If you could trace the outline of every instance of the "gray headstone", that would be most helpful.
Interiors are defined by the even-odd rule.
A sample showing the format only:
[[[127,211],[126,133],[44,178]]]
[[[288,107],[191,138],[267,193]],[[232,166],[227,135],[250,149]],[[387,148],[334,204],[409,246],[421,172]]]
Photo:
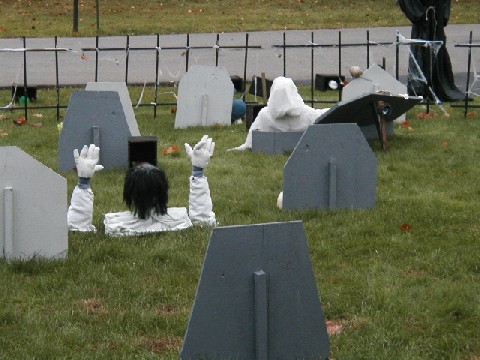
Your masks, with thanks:
[[[348,123],[344,124],[316,124],[309,127],[305,132],[286,164],[284,169],[283,210],[319,209],[324,208],[364,209],[373,207],[376,202],[377,172],[377,163],[376,158],[364,136],[356,124]]]
[[[174,128],[183,128],[194,126],[231,125],[231,114],[234,91],[234,87],[226,68],[220,66],[216,67],[214,66],[196,65],[191,67],[179,83],[177,109]]]
[[[263,152],[271,154],[284,154],[293,151],[298,142],[303,134],[303,132],[264,132],[254,130],[256,131],[252,131],[252,151],[257,152]]]
[[[181,359],[236,359],[240,360],[281,359],[326,359],[329,355],[329,341],[316,283],[309,257],[307,241],[302,222],[288,222],[240,226],[218,227],[214,229],[209,243],[195,300],[181,353]]]
[[[128,140],[131,136],[135,136],[139,134],[132,133],[125,116],[118,92],[114,91],[77,91],[72,94],[68,107],[59,141],[59,168],[63,171],[68,171],[75,167],[73,149],[80,149],[85,145],[94,144],[100,147],[100,162],[106,169],[115,168],[128,168]]]
[[[133,136],[140,136],[140,133],[131,101],[127,86],[125,82],[88,82],[86,86],[86,91],[115,91],[119,94],[121,102],[128,126]]]
[[[68,232],[66,219],[67,209],[67,180],[16,147],[10,146],[0,148],[0,255],[8,260],[13,259],[27,260],[33,257],[46,258],[66,258],[68,249]]]
[[[393,95],[407,94],[407,87],[392,76],[378,65],[374,64],[364,71],[363,75],[361,77],[351,80],[346,87],[342,90],[342,99],[346,101],[357,97],[365,93],[370,93],[378,90],[382,90],[390,92]],[[367,139],[373,139],[378,137],[378,132],[376,126],[372,125],[360,127],[362,131]],[[393,122],[387,122],[387,135],[392,136],[394,133]],[[396,120],[404,122],[405,114],[403,114]]]

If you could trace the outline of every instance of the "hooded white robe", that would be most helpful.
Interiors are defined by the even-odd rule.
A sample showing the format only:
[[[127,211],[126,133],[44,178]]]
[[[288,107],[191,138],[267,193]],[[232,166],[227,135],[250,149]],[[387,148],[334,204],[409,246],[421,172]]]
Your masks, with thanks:
[[[278,77],[274,79],[270,92],[270,96],[267,102],[267,106],[261,109],[251,126],[248,133],[245,143],[229,150],[245,150],[252,147],[252,131],[275,132],[294,132],[303,131],[313,124],[318,117],[329,109],[315,109],[305,104],[296,87],[292,79],[283,77]]]

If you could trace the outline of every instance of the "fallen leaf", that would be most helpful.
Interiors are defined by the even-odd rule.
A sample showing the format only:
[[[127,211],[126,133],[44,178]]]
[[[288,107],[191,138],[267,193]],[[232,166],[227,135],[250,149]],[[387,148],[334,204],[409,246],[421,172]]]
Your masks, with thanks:
[[[82,53],[81,58],[83,60],[88,60],[88,56],[84,53]]]
[[[472,111],[473,112],[468,112],[467,115],[467,117],[475,117],[476,115],[476,113]]]
[[[43,114],[37,113],[35,114],[33,114],[33,116],[39,118],[43,118]]]
[[[13,120],[13,122],[14,124],[20,126],[18,125],[22,125],[28,122],[27,121],[24,117],[20,117],[16,120]]]
[[[30,123],[31,126],[36,127],[43,127],[43,123]]]
[[[343,330],[343,325],[338,322],[332,321],[326,321],[327,329],[328,334],[331,335],[331,336],[340,334]]]
[[[3,120],[8,119],[8,116],[1,114],[0,115],[0,120]]]
[[[446,148],[448,147],[449,143],[447,140],[443,140],[445,141],[442,141],[441,145]]]
[[[401,230],[406,231],[412,230],[411,229],[411,225],[407,223],[405,223],[401,225]]]
[[[179,155],[180,151],[180,147],[176,145],[171,145],[170,147],[166,148],[163,149],[162,152],[164,156],[169,156],[167,155],[175,156]]]
[[[5,137],[9,136],[7,135],[9,134],[5,132],[1,132],[3,133],[0,133],[0,136]]]

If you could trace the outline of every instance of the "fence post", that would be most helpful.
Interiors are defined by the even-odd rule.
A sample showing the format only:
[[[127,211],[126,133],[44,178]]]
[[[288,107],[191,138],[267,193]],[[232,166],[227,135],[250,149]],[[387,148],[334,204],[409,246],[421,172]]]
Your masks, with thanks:
[[[26,121],[28,121],[28,95],[27,74],[27,53],[26,49],[27,49],[26,41],[26,37],[23,37],[23,45],[25,50],[24,53],[24,91],[23,95],[24,99],[24,116]]]
[[[284,31],[283,36],[283,76],[286,77],[286,34]]]
[[[367,66],[366,68],[368,69],[370,65],[370,35],[369,30],[366,31],[367,37],[367,45],[366,43],[367,49]]]
[[[219,52],[219,35],[217,32],[216,39],[216,50],[215,55],[216,53],[215,60],[215,66],[218,66]]]
[[[242,100],[245,101],[246,91],[246,79],[247,67],[248,53],[249,39],[249,35],[247,32],[245,35],[245,48],[244,67],[243,82],[243,86],[242,90],[243,90]]]
[[[190,34],[187,34],[187,38],[186,51],[186,72],[188,72],[189,62],[190,43]]]
[[[341,76],[341,72],[342,74],[341,68],[342,60],[341,56],[342,52],[342,42],[341,31],[339,31],[338,43],[339,53],[339,59],[338,66],[339,64],[338,72],[338,76],[340,82]],[[343,100],[342,99],[342,86],[338,86],[339,96],[339,101]]]
[[[468,49],[467,71],[467,77],[465,95],[465,100],[464,107],[465,105],[464,112],[464,117],[467,117],[468,109],[468,103],[469,83],[470,79],[471,61],[471,46]],[[473,45],[472,44],[472,41],[473,33],[474,32],[470,31],[469,40],[469,45]]]
[[[98,80],[98,74],[99,52],[99,38],[97,34],[96,38],[95,53],[96,53],[95,62],[95,82],[99,81]]]
[[[158,92],[159,72],[159,35],[157,32],[156,41],[156,62],[155,79],[155,83],[154,112],[154,118],[156,118],[157,112],[157,106]]]
[[[58,59],[58,51],[55,51],[55,66],[56,72],[55,70],[56,76],[56,90],[57,104],[56,108],[57,114],[57,122],[59,122],[60,118],[59,110],[60,108],[60,98],[59,79]],[[55,41],[55,49],[57,49],[58,39],[58,38],[56,35],[54,39]]]
[[[315,89],[314,78],[314,33],[312,30],[311,35],[311,106],[314,107],[314,93]]]
[[[125,74],[125,80],[126,86],[128,83],[128,78],[129,60],[129,35],[127,35],[126,40],[126,50],[125,48],[126,53],[126,57]]]

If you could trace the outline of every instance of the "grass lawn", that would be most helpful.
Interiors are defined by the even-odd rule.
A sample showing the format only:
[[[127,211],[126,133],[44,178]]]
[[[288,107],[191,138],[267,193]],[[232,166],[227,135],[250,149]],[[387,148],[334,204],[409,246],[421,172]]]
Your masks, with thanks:
[[[166,171],[171,183],[170,206],[185,206],[188,202],[188,179],[190,164],[184,152],[175,157],[163,156],[161,150],[173,144],[193,143],[207,132],[217,143],[216,152],[207,170],[216,214],[221,226],[295,220],[303,220],[325,316],[341,333],[330,336],[333,359],[478,359],[480,355],[480,265],[479,260],[480,212],[478,116],[464,118],[462,109],[446,108],[452,115],[446,118],[434,107],[437,117],[420,117],[425,111],[418,107],[408,114],[409,126],[397,125],[387,153],[381,153],[377,141],[371,143],[378,160],[377,206],[368,210],[317,210],[282,212],[276,208],[276,198],[282,187],[283,169],[287,156],[273,156],[249,151],[242,153],[226,152],[227,148],[242,143],[246,135],[245,126],[173,129],[174,117],[169,106],[159,109],[158,119],[153,119],[151,107],[135,109],[142,135],[158,135],[159,162]],[[13,359],[40,358],[143,358],[176,359],[186,327],[211,229],[197,227],[180,232],[117,239],[103,235],[103,213],[126,209],[121,198],[124,171],[118,170],[98,172],[91,183],[95,194],[94,223],[99,230],[96,234],[69,234],[69,257],[64,261],[0,262],[0,358]],[[58,133],[54,110],[43,110],[41,119],[32,117],[31,122],[41,122],[43,127],[15,126],[11,121],[23,113],[3,112],[1,145],[16,145],[56,171]],[[76,173],[62,173],[68,180],[69,195],[76,183]],[[54,91],[39,89],[38,98],[47,101]],[[141,89],[131,88],[131,96],[134,104]],[[145,103],[153,95],[145,93]]]
[[[78,32],[73,32],[73,0],[0,0],[2,11],[0,18],[0,37],[20,37],[108,35],[126,35],[210,32],[218,33],[225,32],[272,30],[322,29],[326,28],[392,26],[411,25],[394,0],[383,1],[373,0],[355,0],[343,1],[325,0],[231,1],[196,1],[147,0],[135,1],[79,0]],[[450,24],[475,24],[480,22],[480,13],[477,0],[452,1]],[[97,1],[99,19],[97,32]]]
[[[195,143],[206,132],[217,142],[216,152],[207,170],[215,211],[221,226],[296,220],[303,220],[323,309],[329,326],[337,332],[330,335],[332,359],[451,359],[480,360],[480,186],[479,111],[463,116],[463,110],[445,105],[450,117],[445,117],[440,109],[432,107],[437,116],[425,117],[421,106],[409,112],[407,125],[396,125],[388,153],[381,153],[377,140],[370,143],[378,161],[377,205],[369,210],[315,210],[283,212],[276,209],[276,198],[283,185],[283,168],[288,156],[275,156],[252,152],[234,153],[225,150],[244,142],[246,125],[175,130],[172,106],[160,107],[156,120],[150,107],[134,109],[142,135],[158,135],[158,157],[170,180],[170,206],[186,206],[188,202],[188,180],[190,164],[183,150],[183,143]],[[95,194],[94,223],[99,231],[94,234],[69,233],[69,257],[63,261],[0,261],[0,359],[177,359],[185,331],[211,229],[196,227],[180,232],[112,239],[102,234],[104,213],[126,209],[122,201],[123,169],[98,172],[91,182]],[[100,32],[96,30],[96,0],[80,0],[79,33],[72,33],[72,0],[0,0],[0,37],[115,35],[161,33],[216,32],[410,25],[394,1],[360,0],[340,1],[168,1],[152,0],[115,2],[100,0]],[[12,124],[24,111],[0,111],[0,146],[15,145],[67,178],[69,197],[77,181],[75,172],[62,173],[58,169],[58,130],[55,110],[30,110],[29,123],[42,123],[40,127]],[[480,23],[477,0],[452,1],[451,23]],[[56,103],[54,90],[38,89],[38,106]],[[161,150],[173,144],[179,145],[183,151],[177,156],[163,156]],[[10,94],[9,89],[0,91],[0,105],[8,104]],[[129,89],[133,104],[139,99],[141,89],[133,87]],[[61,90],[62,104],[67,104],[72,88]],[[154,100],[151,89],[146,89],[143,104]],[[319,99],[336,98],[336,93],[316,93]],[[309,88],[301,91],[308,98]]]

